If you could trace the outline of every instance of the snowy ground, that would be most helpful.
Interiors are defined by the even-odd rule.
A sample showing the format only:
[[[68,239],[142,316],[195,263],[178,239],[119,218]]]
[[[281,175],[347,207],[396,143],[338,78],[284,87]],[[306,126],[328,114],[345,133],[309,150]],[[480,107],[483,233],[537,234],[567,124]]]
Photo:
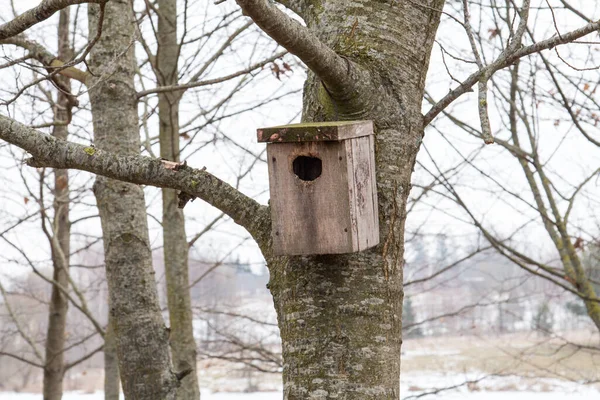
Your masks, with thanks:
[[[201,396],[202,400],[281,400],[282,397],[280,392],[246,393],[213,393],[203,391]],[[42,400],[42,394],[17,393],[0,392],[0,400]],[[68,392],[63,396],[63,400],[104,400],[103,392],[98,392],[91,394],[86,394],[74,392]]]
[[[282,396],[280,392],[239,393],[213,393],[202,391],[201,400],[281,400]],[[40,400],[43,398],[41,394],[21,393],[0,392],[0,400]],[[75,392],[68,392],[63,395],[63,400],[104,400],[103,392],[96,392],[92,394],[86,394]]]
[[[556,339],[551,340],[519,335],[506,335],[499,337],[465,337],[428,338],[407,340],[403,346],[401,384],[401,399],[406,400],[568,400],[600,400],[600,383],[588,384],[584,382],[600,382],[600,352],[588,352],[567,343],[586,343],[586,337],[569,337],[570,342]],[[236,370],[231,364],[213,360],[207,360],[199,365],[202,400],[282,400],[280,375],[276,374],[249,374],[244,370]],[[69,388],[89,388],[88,392],[66,392],[63,400],[103,400],[103,392],[89,393],[102,386],[102,372],[89,369],[85,375],[71,377]],[[26,393],[0,392],[0,400],[43,400],[40,394]],[[254,393],[240,393],[251,387],[264,391]]]
[[[452,400],[556,400],[591,400],[599,398],[600,392],[596,391],[566,392],[513,392],[503,391],[501,392],[485,392],[447,393],[421,397],[421,399]],[[237,393],[219,393],[213,394],[202,392],[202,400],[281,400],[282,396],[280,392]],[[0,392],[0,400],[42,400],[42,394],[33,394]],[[63,397],[64,400],[103,400],[103,392],[98,392],[91,394],[81,394],[74,392],[67,392]],[[410,399],[409,395],[403,395],[402,399]]]
[[[515,376],[491,376],[481,373],[458,374],[454,373],[448,374],[425,373],[420,375],[404,375],[401,390],[401,396],[402,400],[421,399],[462,400],[556,400],[560,399],[579,400],[585,400],[600,399],[600,391],[598,387],[584,384],[556,379],[540,378],[527,378]],[[425,392],[431,395],[423,396]]]
[[[425,392],[435,392],[437,388],[442,390],[419,399],[453,400],[543,400],[585,400],[600,399],[600,390],[594,387],[555,379],[537,379],[531,380],[519,377],[492,377],[472,373],[468,374],[424,374],[406,377],[401,389],[402,399],[407,400],[414,399]],[[202,391],[202,400],[278,400],[282,398],[281,392],[234,393],[212,393],[208,391]],[[42,400],[41,394],[0,392],[0,400]],[[73,392],[68,392],[64,394],[63,400],[103,400],[103,392],[88,394]],[[449,390],[443,389],[453,386],[457,388]]]

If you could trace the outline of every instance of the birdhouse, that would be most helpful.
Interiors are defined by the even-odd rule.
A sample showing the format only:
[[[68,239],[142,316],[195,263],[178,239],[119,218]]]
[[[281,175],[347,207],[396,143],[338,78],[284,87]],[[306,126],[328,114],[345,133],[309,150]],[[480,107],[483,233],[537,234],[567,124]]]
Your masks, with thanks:
[[[373,121],[344,121],[334,122],[304,123],[257,129],[258,142],[266,142],[271,200],[273,250],[276,255],[335,254],[357,252],[379,244],[379,232],[374,150]]]

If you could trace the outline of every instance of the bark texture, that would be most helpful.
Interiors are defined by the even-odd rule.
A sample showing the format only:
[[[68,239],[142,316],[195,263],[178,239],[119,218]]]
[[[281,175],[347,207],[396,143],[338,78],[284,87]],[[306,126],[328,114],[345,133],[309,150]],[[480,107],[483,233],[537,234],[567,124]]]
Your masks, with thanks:
[[[120,384],[117,352],[116,347],[114,330],[112,327],[112,319],[109,315],[109,320],[104,339],[104,396],[105,400],[119,400],[120,390]]]
[[[27,162],[33,166],[47,165],[78,168],[137,183],[175,188],[197,196],[222,210],[250,232],[260,245],[271,272],[271,287],[283,342],[285,399],[399,399],[404,221],[412,171],[423,134],[423,118],[420,112],[429,57],[444,0],[390,3],[367,0],[348,2],[342,0],[293,2],[307,23],[308,31],[296,24],[289,29],[271,17],[273,7],[258,0],[237,0],[259,26],[313,68],[322,78],[310,74],[305,87],[303,120],[307,121],[371,119],[375,122],[377,174],[381,244],[374,249],[354,254],[302,257],[273,257],[269,241],[270,228],[267,210],[204,171],[186,168],[176,171],[166,168],[160,161],[131,156],[139,144],[134,112],[126,111],[134,82],[124,79],[122,71],[132,64],[113,61],[128,39],[124,23],[116,24],[112,15],[107,15],[107,26],[114,26],[111,56],[103,57],[117,67],[107,82],[92,91],[92,104],[103,110],[94,110],[95,130],[103,139],[96,144],[119,154],[111,154],[92,148],[57,141],[0,116],[0,137],[30,151],[35,157]],[[118,240],[127,240],[128,262],[137,254],[135,244],[146,241],[148,237],[120,232],[117,228],[128,220],[122,216],[128,211],[135,217],[143,206],[126,198],[135,187],[121,183],[124,190],[106,200],[98,189],[99,204],[105,204],[104,218],[122,215],[104,229],[115,230],[107,235],[107,246],[118,246]],[[116,301],[130,290],[138,297],[147,288],[126,286],[119,282],[136,282],[117,261],[110,267],[111,252],[107,250],[107,267],[111,289],[111,309],[117,322],[124,310],[140,313],[141,302],[130,308]],[[119,343],[131,333],[144,332],[143,339],[154,333],[155,320],[142,328],[138,325],[126,332],[116,323],[121,374],[127,388],[123,365],[157,367],[165,358],[154,361],[135,356],[147,342],[128,347],[131,343]],[[313,50],[324,57],[310,58]],[[261,12],[251,10],[260,2]],[[111,8],[122,4],[111,0]],[[103,65],[95,61],[91,69]],[[332,62],[332,68],[321,65]]]
[[[336,0],[324,2],[314,1],[301,4],[300,10],[311,32],[348,61],[346,73],[358,81],[350,90],[325,84],[311,72],[305,86],[303,120],[309,121],[373,119],[376,132],[376,153],[381,245],[373,249],[355,254],[300,257],[272,257],[268,248],[264,250],[271,273],[270,287],[277,311],[283,346],[284,368],[284,398],[289,400],[320,399],[399,399],[403,252],[404,226],[412,170],[423,135],[421,105],[431,49],[439,21],[443,0],[393,3],[370,1],[350,2]]]
[[[63,379],[65,371],[64,351],[68,305],[67,296],[54,284],[51,293],[45,351],[45,364],[43,374],[43,400],[61,400],[63,392]],[[69,208],[70,207],[68,170],[62,169],[54,169],[54,214],[53,229],[50,231],[53,267],[53,280],[64,288],[69,288],[68,272],[70,261],[70,231]],[[64,92],[59,90],[57,96],[54,115],[55,120],[61,123],[53,127],[53,136],[62,140],[66,140],[68,135],[68,127],[67,123],[71,114],[69,98]],[[71,55],[69,44],[69,10],[65,9],[60,12],[58,31],[58,56],[62,59],[69,59]],[[60,76],[57,79],[63,89],[70,90],[70,83],[68,78]]]
[[[174,399],[178,380],[172,370],[168,344],[168,335],[160,310],[153,270],[147,224],[146,207],[142,187],[98,176],[94,185],[94,192],[98,205],[102,224],[106,271],[109,290],[110,316],[112,320],[123,390],[127,399]],[[113,0],[106,4],[102,36],[92,50],[89,65],[95,76],[91,85],[90,94],[96,147],[122,155],[139,154],[140,145],[136,96],[134,84],[135,62],[133,47],[135,30],[131,6],[127,0]],[[99,10],[98,6],[89,6],[90,38],[95,36]]]
[[[200,398],[196,369],[196,345],[193,334],[192,315],[189,285],[188,260],[188,247],[183,209],[178,208],[178,195],[177,190],[162,188],[163,215],[162,220],[164,249],[163,249],[167,290],[167,295],[170,323],[170,342],[174,367],[178,371],[192,370],[183,380],[177,394],[177,400],[196,400]],[[158,17],[157,80],[161,86],[177,85],[178,81],[178,58],[180,49],[177,38],[177,0],[158,0]],[[158,94],[160,155],[164,159],[178,162],[180,158],[179,135],[179,102],[181,94],[177,92],[166,92]]]

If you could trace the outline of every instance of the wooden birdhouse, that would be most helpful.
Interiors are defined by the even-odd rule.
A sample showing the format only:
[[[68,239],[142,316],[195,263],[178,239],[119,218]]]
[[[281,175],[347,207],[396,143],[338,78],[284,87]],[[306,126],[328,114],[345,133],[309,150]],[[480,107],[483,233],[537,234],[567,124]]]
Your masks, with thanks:
[[[271,200],[273,249],[276,255],[339,254],[364,250],[379,243],[379,232],[374,150],[373,126],[371,121],[344,121],[294,124],[261,129],[257,130],[258,142],[267,142],[267,155]]]

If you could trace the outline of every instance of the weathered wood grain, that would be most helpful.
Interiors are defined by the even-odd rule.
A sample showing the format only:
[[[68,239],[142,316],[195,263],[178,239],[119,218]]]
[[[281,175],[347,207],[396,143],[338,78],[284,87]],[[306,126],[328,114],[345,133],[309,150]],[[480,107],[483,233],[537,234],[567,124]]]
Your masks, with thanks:
[[[336,141],[371,135],[373,134],[373,128],[372,121],[336,121],[332,122],[323,122],[294,124],[257,129],[257,136],[258,142],[272,142],[274,143],[319,141]]]
[[[286,143],[268,145],[268,152],[272,214],[273,218],[273,243],[275,255],[299,255],[316,254],[345,253],[353,251],[351,232],[348,194],[345,144],[341,142],[332,142],[322,143],[311,142],[298,144]],[[293,173],[292,164],[295,158],[302,155],[321,158],[322,162],[322,171],[320,176],[312,181],[303,181]]]
[[[341,254],[364,250],[379,243],[379,231],[375,179],[374,142],[372,134],[340,141],[329,141],[298,143],[271,143],[267,145],[270,181],[273,249],[276,255]],[[322,170],[316,179],[308,181],[300,179],[294,172],[293,165],[295,159],[302,156],[320,158]],[[308,177],[313,178],[318,175],[311,173]]]
[[[377,194],[375,182],[375,165],[373,147],[373,136],[366,136],[346,141],[346,150],[349,155],[348,159],[352,161],[348,163],[349,178],[350,207],[354,240],[354,251],[360,251],[374,246],[379,243],[379,230],[377,206]]]

